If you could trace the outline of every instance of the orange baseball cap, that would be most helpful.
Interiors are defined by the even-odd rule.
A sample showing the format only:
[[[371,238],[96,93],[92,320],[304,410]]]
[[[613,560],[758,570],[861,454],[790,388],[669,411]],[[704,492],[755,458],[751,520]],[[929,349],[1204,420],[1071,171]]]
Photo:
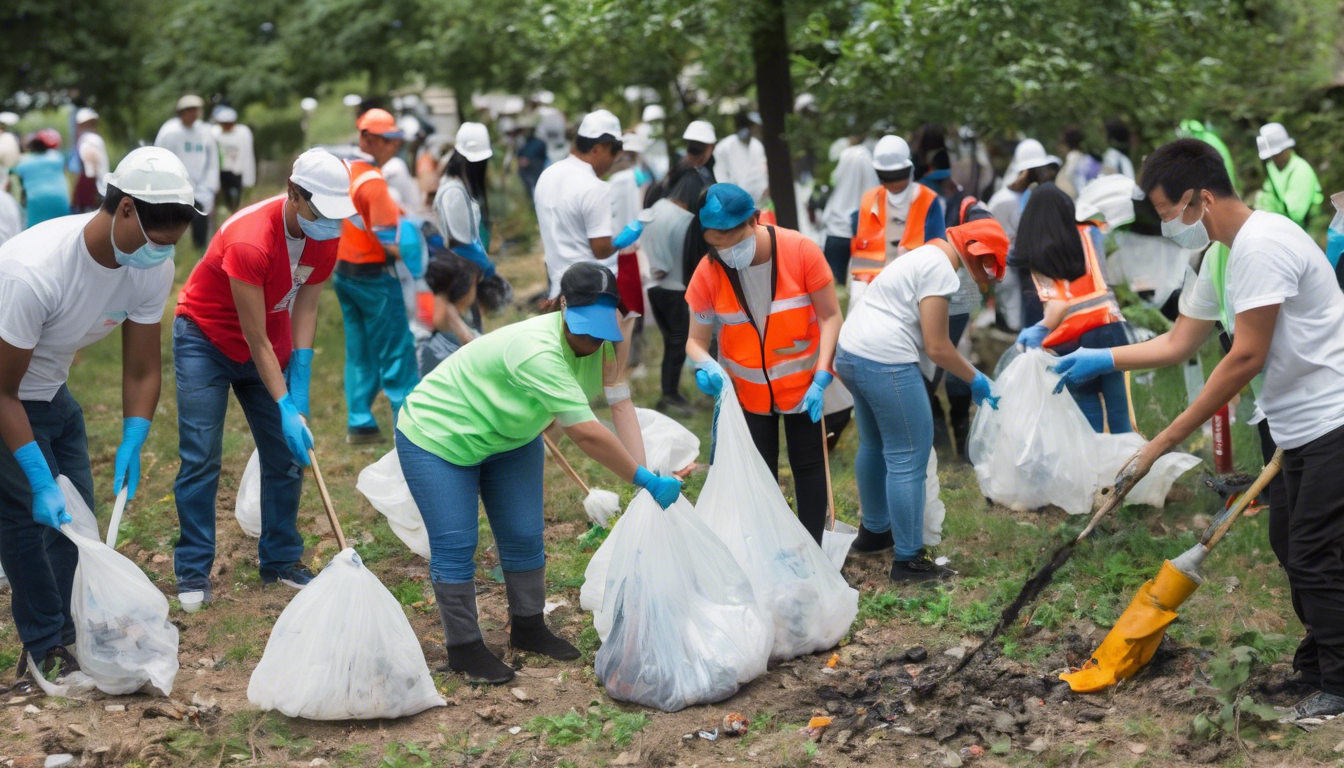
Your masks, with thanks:
[[[390,113],[380,108],[375,108],[367,111],[358,118],[357,127],[360,132],[367,132],[388,139],[404,139],[404,133]]]
[[[947,238],[959,252],[980,257],[985,265],[993,268],[997,279],[1001,280],[1005,274],[1006,259],[1010,244],[1005,232],[996,220],[986,215],[982,217],[973,216],[968,222],[946,229]]]

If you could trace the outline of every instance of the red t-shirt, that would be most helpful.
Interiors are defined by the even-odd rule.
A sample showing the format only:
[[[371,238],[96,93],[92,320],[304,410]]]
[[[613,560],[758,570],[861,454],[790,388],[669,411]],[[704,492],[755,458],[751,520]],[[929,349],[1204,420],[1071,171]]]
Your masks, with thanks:
[[[305,284],[320,284],[329,278],[336,262],[338,239],[319,241],[305,239],[298,267],[291,269],[283,216],[285,196],[281,195],[255,204],[237,212],[223,224],[212,240],[205,255],[193,270],[180,294],[175,315],[190,318],[220,351],[236,362],[243,363],[251,359],[251,351],[242,332],[229,279],[262,287],[267,308],[266,323],[267,334],[281,367],[286,366],[292,350],[292,329],[289,309],[299,288]]]

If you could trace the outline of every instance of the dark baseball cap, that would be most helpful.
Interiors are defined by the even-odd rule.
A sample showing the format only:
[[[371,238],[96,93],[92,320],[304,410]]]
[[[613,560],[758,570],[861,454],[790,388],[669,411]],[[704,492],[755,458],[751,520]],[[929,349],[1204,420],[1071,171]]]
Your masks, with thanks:
[[[615,276],[610,270],[594,262],[583,262],[569,267],[561,278],[561,294],[565,300],[565,321],[570,331],[575,334],[586,335],[606,341],[619,342],[624,338],[619,325],[619,306],[620,298]]]

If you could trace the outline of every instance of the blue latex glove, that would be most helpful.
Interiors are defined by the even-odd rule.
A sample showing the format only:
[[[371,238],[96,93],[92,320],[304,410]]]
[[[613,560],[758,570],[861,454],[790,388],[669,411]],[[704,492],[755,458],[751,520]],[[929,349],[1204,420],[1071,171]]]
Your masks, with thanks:
[[[722,391],[726,377],[726,373],[720,364],[711,358],[709,358],[696,364],[696,372],[695,376],[697,387],[705,394],[716,398]]]
[[[997,410],[1000,397],[997,392],[993,381],[982,372],[977,371],[975,377],[971,383],[972,397],[977,406],[982,406],[987,402],[991,409]]]
[[[623,249],[635,243],[639,238],[644,227],[644,223],[637,219],[628,224],[613,240],[613,245],[618,249]]]
[[[803,402],[808,414],[813,422],[819,422],[823,413],[824,399],[824,391],[834,379],[834,375],[826,371],[817,371],[810,386],[805,395]]]
[[[1051,331],[1043,325],[1037,324],[1023,329],[1019,334],[1016,341],[1017,345],[1026,349],[1041,348],[1044,339],[1048,336]]]
[[[633,484],[647,490],[664,510],[670,507],[681,496],[682,482],[674,477],[665,477],[657,476],[641,465],[637,470],[633,479]]]
[[[397,245],[399,234],[399,223],[398,225],[387,227],[375,227],[374,232],[375,236],[380,243],[386,245]]]
[[[282,430],[287,444],[298,463],[306,468],[310,463],[308,452],[314,445],[312,435],[302,418],[290,395],[286,395],[276,402],[279,406],[282,423]]]
[[[140,453],[149,433],[151,421],[140,417],[125,417],[123,421],[123,437],[116,453],[114,479],[114,494],[120,494],[124,483],[128,490],[128,499],[134,499],[140,476]]]
[[[1060,358],[1049,370],[1062,376],[1053,391],[1058,395],[1068,386],[1075,386],[1095,377],[1116,371],[1112,351],[1108,349],[1094,349],[1083,348]]]
[[[66,511],[65,498],[55,481],[49,466],[37,443],[33,440],[20,448],[12,454],[29,481],[33,495],[32,506],[33,519],[37,522],[55,528],[69,523],[73,520]]]
[[[313,349],[293,349],[286,371],[286,384],[293,402],[297,410],[307,418],[310,414],[310,403],[309,398],[311,369],[314,353]]]

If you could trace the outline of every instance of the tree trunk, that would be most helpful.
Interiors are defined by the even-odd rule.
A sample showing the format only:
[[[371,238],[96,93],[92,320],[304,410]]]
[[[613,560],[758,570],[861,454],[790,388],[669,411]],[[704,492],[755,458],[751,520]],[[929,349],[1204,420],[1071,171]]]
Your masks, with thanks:
[[[753,56],[756,78],[756,87],[763,132],[762,138],[767,160],[770,189],[779,225],[796,230],[798,226],[791,155],[786,135],[786,123],[793,106],[788,35],[783,0],[756,0],[757,19],[753,35]]]

